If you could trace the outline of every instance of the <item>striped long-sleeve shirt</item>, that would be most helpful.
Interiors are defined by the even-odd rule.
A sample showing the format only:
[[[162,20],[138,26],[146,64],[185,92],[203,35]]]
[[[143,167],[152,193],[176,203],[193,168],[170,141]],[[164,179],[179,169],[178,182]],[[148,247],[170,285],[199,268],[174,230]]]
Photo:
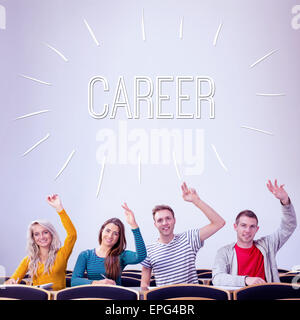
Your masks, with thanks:
[[[198,283],[197,273],[196,272],[195,261],[198,250],[203,246],[203,242],[201,242],[200,237],[199,229],[192,230],[189,230],[183,233],[175,235],[172,241],[166,244],[162,243],[158,241],[148,246],[147,249],[148,257],[141,263],[145,267],[151,269],[155,277],[157,287],[158,286],[183,283]]]
[[[80,253],[77,260],[72,276],[71,282],[71,286],[74,286],[90,284],[95,280],[103,280],[103,275],[107,278],[105,267],[105,258],[99,257],[96,253],[96,249],[89,249]],[[121,253],[120,258],[120,272],[129,264],[137,264],[143,261],[147,254],[145,245],[141,234],[139,228],[132,230],[134,236],[136,248],[136,252],[125,250]],[[116,282],[117,285],[121,285],[121,273]],[[87,272],[87,278],[83,277],[85,272]]]

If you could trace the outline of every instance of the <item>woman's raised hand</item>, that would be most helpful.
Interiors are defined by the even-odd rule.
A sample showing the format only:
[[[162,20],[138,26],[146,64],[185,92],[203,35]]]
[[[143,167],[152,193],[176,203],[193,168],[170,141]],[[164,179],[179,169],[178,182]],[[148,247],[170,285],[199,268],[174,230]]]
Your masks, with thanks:
[[[57,212],[59,212],[63,210],[62,202],[61,201],[60,197],[56,194],[52,195],[50,195],[47,197],[47,201],[49,205],[56,209]]]
[[[126,203],[125,202],[122,206],[122,207],[125,211],[125,216],[127,223],[132,227],[130,228],[134,229],[138,228],[138,226],[136,222],[134,214],[128,207]]]

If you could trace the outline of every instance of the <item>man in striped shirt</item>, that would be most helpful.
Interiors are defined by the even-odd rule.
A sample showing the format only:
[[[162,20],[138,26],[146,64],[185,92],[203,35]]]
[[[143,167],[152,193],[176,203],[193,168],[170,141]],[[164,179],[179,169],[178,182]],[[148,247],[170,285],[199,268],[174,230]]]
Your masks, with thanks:
[[[198,283],[195,262],[197,253],[202,246],[204,241],[220,229],[225,225],[224,219],[220,216],[208,205],[200,199],[195,189],[189,189],[184,181],[181,187],[183,199],[188,202],[191,202],[203,212],[210,222],[209,224],[201,228],[191,230],[178,234],[174,234],[174,229],[176,221],[173,210],[169,206],[163,205],[156,206],[152,211],[155,226],[159,232],[159,239],[154,243],[147,247],[147,257],[142,263],[142,275],[141,286],[143,290],[149,287],[152,272],[155,275],[156,285],[159,286],[171,284],[186,283]]]

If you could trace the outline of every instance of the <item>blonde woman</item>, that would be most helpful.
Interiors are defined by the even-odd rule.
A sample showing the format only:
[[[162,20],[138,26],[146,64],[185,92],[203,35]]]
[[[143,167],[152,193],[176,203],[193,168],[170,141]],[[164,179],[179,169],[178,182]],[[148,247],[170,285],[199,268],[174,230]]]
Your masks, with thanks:
[[[56,210],[67,233],[67,236],[62,247],[57,232],[51,223],[44,221],[34,221],[28,226],[27,241],[27,251],[28,255],[24,258],[10,279],[6,281],[6,284],[15,284],[20,282],[24,277],[26,273],[29,273],[33,285],[40,285],[48,283],[53,283],[52,288],[54,290],[59,290],[65,288],[65,272],[68,260],[76,241],[77,235],[76,230],[64,209],[60,198],[57,194],[47,197],[47,203]]]

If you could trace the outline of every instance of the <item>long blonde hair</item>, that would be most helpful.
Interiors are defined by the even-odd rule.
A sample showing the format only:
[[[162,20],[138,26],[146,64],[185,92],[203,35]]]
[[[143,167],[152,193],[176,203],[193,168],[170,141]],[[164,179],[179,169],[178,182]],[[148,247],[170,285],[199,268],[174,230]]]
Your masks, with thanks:
[[[27,247],[26,247],[29,260],[29,265],[28,270],[29,274],[33,279],[33,276],[37,274],[38,264],[40,260],[39,254],[40,250],[33,237],[33,231],[32,227],[38,224],[45,228],[50,232],[52,236],[52,240],[49,249],[48,257],[44,266],[44,273],[49,273],[55,261],[57,252],[61,246],[61,243],[58,234],[52,224],[48,221],[44,221],[36,220],[31,223],[28,227],[27,236]]]

